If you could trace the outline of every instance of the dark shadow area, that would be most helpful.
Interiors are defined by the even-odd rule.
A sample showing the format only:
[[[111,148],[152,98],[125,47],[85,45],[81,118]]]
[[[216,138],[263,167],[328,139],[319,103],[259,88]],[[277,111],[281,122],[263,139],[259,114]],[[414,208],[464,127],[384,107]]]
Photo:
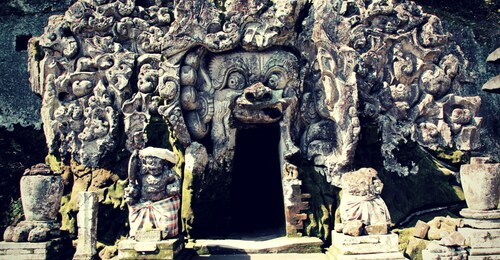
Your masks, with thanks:
[[[231,206],[230,211],[232,222],[232,232],[244,235],[260,235],[279,234],[284,233],[284,226],[285,224],[283,194],[281,180],[279,156],[279,147],[280,134],[278,126],[273,126],[239,130],[237,135],[234,165],[232,176],[233,178],[231,186]]]

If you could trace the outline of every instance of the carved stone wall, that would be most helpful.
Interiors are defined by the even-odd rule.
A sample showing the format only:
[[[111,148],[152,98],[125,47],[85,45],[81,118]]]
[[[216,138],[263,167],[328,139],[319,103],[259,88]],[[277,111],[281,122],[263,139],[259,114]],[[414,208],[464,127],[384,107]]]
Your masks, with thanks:
[[[231,172],[235,132],[242,128],[273,124],[279,124],[281,165],[289,164],[297,166],[310,165],[330,183],[338,186],[341,174],[351,170],[361,128],[360,118],[377,124],[382,136],[382,151],[385,169],[404,175],[417,172],[418,168],[401,165],[394,156],[398,144],[412,140],[426,149],[433,150],[443,147],[465,150],[476,149],[481,118],[477,116],[480,103],[479,97],[462,97],[454,94],[468,76],[467,62],[458,46],[452,42],[436,16],[426,14],[414,2],[376,0],[370,1],[226,1],[222,7],[207,1],[157,1],[79,0],[64,15],[51,17],[43,35],[31,40],[29,69],[32,89],[43,97],[41,113],[49,152],[64,157],[71,157],[80,164],[93,167],[99,166],[125,148],[130,151],[147,142],[147,130],[153,118],[161,118],[184,149],[197,141],[207,148],[208,158],[202,168],[208,173]]]

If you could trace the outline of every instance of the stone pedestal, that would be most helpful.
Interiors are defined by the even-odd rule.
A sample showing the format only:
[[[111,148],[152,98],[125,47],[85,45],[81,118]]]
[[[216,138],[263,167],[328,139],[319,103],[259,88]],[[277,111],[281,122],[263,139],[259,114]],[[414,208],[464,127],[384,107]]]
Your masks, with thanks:
[[[69,238],[58,238],[43,242],[0,242],[0,259],[10,260],[14,259],[16,260],[31,259],[35,260],[56,259],[67,259],[71,256],[68,248],[72,248]]]
[[[458,228],[458,232],[462,234],[466,240],[466,243],[468,247],[469,259],[475,260],[476,259],[500,259],[500,210],[479,210],[464,209],[460,213],[464,218],[462,221],[464,227]]]
[[[398,237],[396,234],[380,235],[370,235],[354,237],[332,231],[332,245],[327,252],[331,259],[405,259],[402,253],[398,252]]]
[[[183,239],[176,238],[172,239],[158,241],[137,241],[132,239],[121,241],[118,245],[118,259],[169,259],[171,260],[175,258],[184,247]]]

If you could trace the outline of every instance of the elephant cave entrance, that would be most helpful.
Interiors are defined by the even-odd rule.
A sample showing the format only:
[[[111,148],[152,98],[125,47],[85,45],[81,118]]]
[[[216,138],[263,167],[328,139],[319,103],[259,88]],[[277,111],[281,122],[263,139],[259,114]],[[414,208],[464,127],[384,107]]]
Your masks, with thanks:
[[[249,129],[242,129],[237,131],[236,144],[231,187],[231,204],[232,234],[238,236],[238,235],[249,236],[266,236],[271,235],[280,236],[285,234],[285,220],[284,205],[279,151],[280,133],[278,126],[265,126]]]

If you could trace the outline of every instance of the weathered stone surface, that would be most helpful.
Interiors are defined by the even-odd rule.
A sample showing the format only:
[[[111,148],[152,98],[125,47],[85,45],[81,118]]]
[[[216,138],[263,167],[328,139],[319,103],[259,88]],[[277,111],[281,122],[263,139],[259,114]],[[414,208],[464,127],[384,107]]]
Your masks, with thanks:
[[[224,239],[220,240],[214,239],[197,239],[193,247],[199,255],[218,254],[225,254],[229,255],[240,254],[270,254],[293,253],[318,253],[322,251],[321,247],[323,243],[319,238],[313,237],[280,237],[261,240],[252,240]]]
[[[488,56],[486,60],[488,62],[494,62],[500,60],[500,48],[498,48],[496,49],[488,55]]]
[[[430,227],[427,235],[430,240],[439,240],[450,235],[452,233],[456,231],[460,221],[459,219],[455,219],[447,217],[437,217],[427,223]]]
[[[342,233],[349,236],[353,236],[357,237],[363,235],[364,227],[364,225],[362,221],[360,220],[352,220],[343,223],[343,228]]]
[[[161,230],[138,230],[135,235],[135,240],[138,242],[158,242],[162,240],[162,234]]]
[[[341,179],[341,185],[343,193],[339,209],[341,221],[344,230],[343,233],[355,236],[359,236],[363,231],[363,226],[372,226],[369,231],[376,234],[384,231],[387,235],[387,227],[391,222],[390,214],[384,201],[380,196],[383,188],[383,184],[377,175],[377,171],[371,168],[362,168],[356,171],[344,174]]]
[[[460,176],[466,201],[469,209],[476,210],[484,210],[497,209],[498,203],[500,199],[500,163],[475,163],[475,161],[471,161],[471,164],[462,165],[460,169]]]
[[[490,79],[482,86],[482,90],[484,91],[496,93],[500,93],[500,75],[498,75]]]
[[[467,258],[470,260],[499,260],[500,258],[500,254],[498,254],[496,255],[479,256],[472,256],[472,255]]]
[[[79,211],[77,216],[78,230],[78,238],[76,252],[73,258],[74,259],[88,260],[93,259],[97,252],[96,247],[97,242],[98,198],[97,194],[94,192],[80,192],[78,195],[78,205]]]
[[[468,255],[466,250],[462,248],[458,247],[449,247],[440,245],[435,241],[431,241],[428,245],[426,249],[422,251],[422,255],[423,259],[443,259],[464,260],[468,259]]]
[[[33,243],[29,242],[0,242],[0,259],[10,260],[13,259],[37,259],[44,260],[53,259],[60,260],[67,259],[71,258],[71,242],[69,238],[66,237],[62,238],[58,238],[49,240],[49,241]]]
[[[398,237],[396,234],[380,235],[359,236],[359,237],[350,236],[340,233],[332,232],[332,247],[341,254],[348,255],[368,254],[379,253],[383,253],[398,252]]]
[[[375,224],[371,225],[365,226],[365,230],[368,235],[384,235],[389,233],[389,224]]]
[[[290,122],[280,121],[283,135],[283,158],[302,150],[300,154],[315,164],[331,181],[352,164],[352,156],[359,135],[358,102],[362,99],[366,106],[383,107],[372,116],[384,129],[384,155],[393,153],[397,141],[406,141],[404,132],[390,127],[392,121],[406,123],[406,135],[415,138],[421,134],[419,142],[430,147],[437,143],[469,149],[475,135],[476,117],[467,121],[470,110],[477,110],[478,101],[446,97],[449,87],[458,88],[461,83],[459,75],[465,62],[457,50],[447,50],[447,35],[436,17],[424,14],[412,3],[369,4],[349,2],[342,7],[326,2],[273,2],[244,6],[238,1],[228,1],[222,12],[206,1],[197,2],[159,3],[153,7],[121,1],[81,1],[74,5],[64,17],[54,18],[39,43],[47,55],[32,68],[44,68],[53,78],[40,74],[32,79],[53,92],[44,94],[44,116],[49,123],[45,124],[53,151],[61,149],[87,165],[98,164],[120,144],[113,140],[126,135],[129,147],[138,128],[141,133],[149,122],[149,116],[161,116],[174,130],[176,137],[186,146],[199,136],[206,135],[206,141],[218,151],[232,143],[213,138],[210,131],[218,131],[214,125],[221,118],[211,117],[211,100],[216,104],[219,93],[231,88],[215,90],[206,67],[208,59],[219,55],[229,57],[236,48],[254,52],[285,45],[296,47],[296,55],[301,64],[298,88],[291,81],[283,96],[302,106],[299,114],[288,105],[282,118],[292,118],[298,125],[289,132]],[[215,171],[229,167],[231,160],[220,160],[217,152],[209,151]],[[239,91],[240,97],[267,96],[264,88],[247,86],[248,90]],[[426,109],[428,104],[445,107],[444,116],[434,115]],[[279,111],[276,104],[267,104],[264,117],[274,117]],[[406,169],[392,159],[386,166],[404,174]],[[404,95],[405,87],[415,89],[410,98]],[[269,75],[268,82],[280,81],[280,75]],[[256,120],[243,112],[240,121]],[[187,97],[209,92],[208,96],[194,96],[195,103]],[[388,58],[372,57],[372,53],[380,53]],[[437,138],[433,124],[441,127]],[[242,78],[237,75],[233,75],[233,83]],[[359,19],[371,21],[352,24]],[[297,39],[304,41],[306,46],[296,43]],[[307,78],[309,84],[302,84],[302,78]],[[419,98],[423,96],[428,97],[423,104]],[[124,125],[125,134],[113,132],[121,130]],[[363,98],[358,100],[357,93],[363,93]],[[116,122],[123,119],[133,124]],[[223,117],[224,127],[230,126]],[[453,131],[445,128],[452,125]],[[245,105],[244,99],[238,105]],[[371,115],[368,107],[365,112]]]
[[[467,208],[465,208],[460,211],[460,215],[466,218],[481,220],[496,220],[500,219],[500,210],[475,210]]]
[[[174,259],[179,252],[183,249],[184,245],[181,239],[170,239],[157,242],[138,242],[134,240],[125,240],[121,241],[118,245],[118,259],[170,259],[170,260]]]
[[[471,248],[468,250],[470,256],[482,255],[486,256],[495,255],[500,255],[500,247],[495,247],[493,248]]]
[[[439,244],[445,246],[449,247],[458,246],[465,246],[466,244],[465,238],[458,232],[454,231],[455,232],[452,232],[447,236],[438,241]]]
[[[482,220],[465,218],[463,220],[462,218],[463,227],[468,227],[478,229],[500,229],[500,219],[492,219]]]
[[[23,206],[23,211],[27,221],[52,221],[56,220],[59,211],[61,199],[63,194],[63,184],[62,177],[53,173],[47,165],[39,164],[25,171],[25,175],[21,179],[21,195]]]
[[[430,226],[426,223],[420,220],[418,220],[415,227],[414,231],[413,236],[418,238],[425,239],[430,228]]]
[[[468,246],[472,248],[495,248],[499,247],[500,243],[500,229],[481,229],[463,228],[459,228],[458,231],[465,239]]]
[[[382,253],[374,254],[352,255],[344,255],[329,251],[326,252],[332,258],[330,259],[347,260],[365,259],[368,260],[403,260],[406,258],[400,253]]]

